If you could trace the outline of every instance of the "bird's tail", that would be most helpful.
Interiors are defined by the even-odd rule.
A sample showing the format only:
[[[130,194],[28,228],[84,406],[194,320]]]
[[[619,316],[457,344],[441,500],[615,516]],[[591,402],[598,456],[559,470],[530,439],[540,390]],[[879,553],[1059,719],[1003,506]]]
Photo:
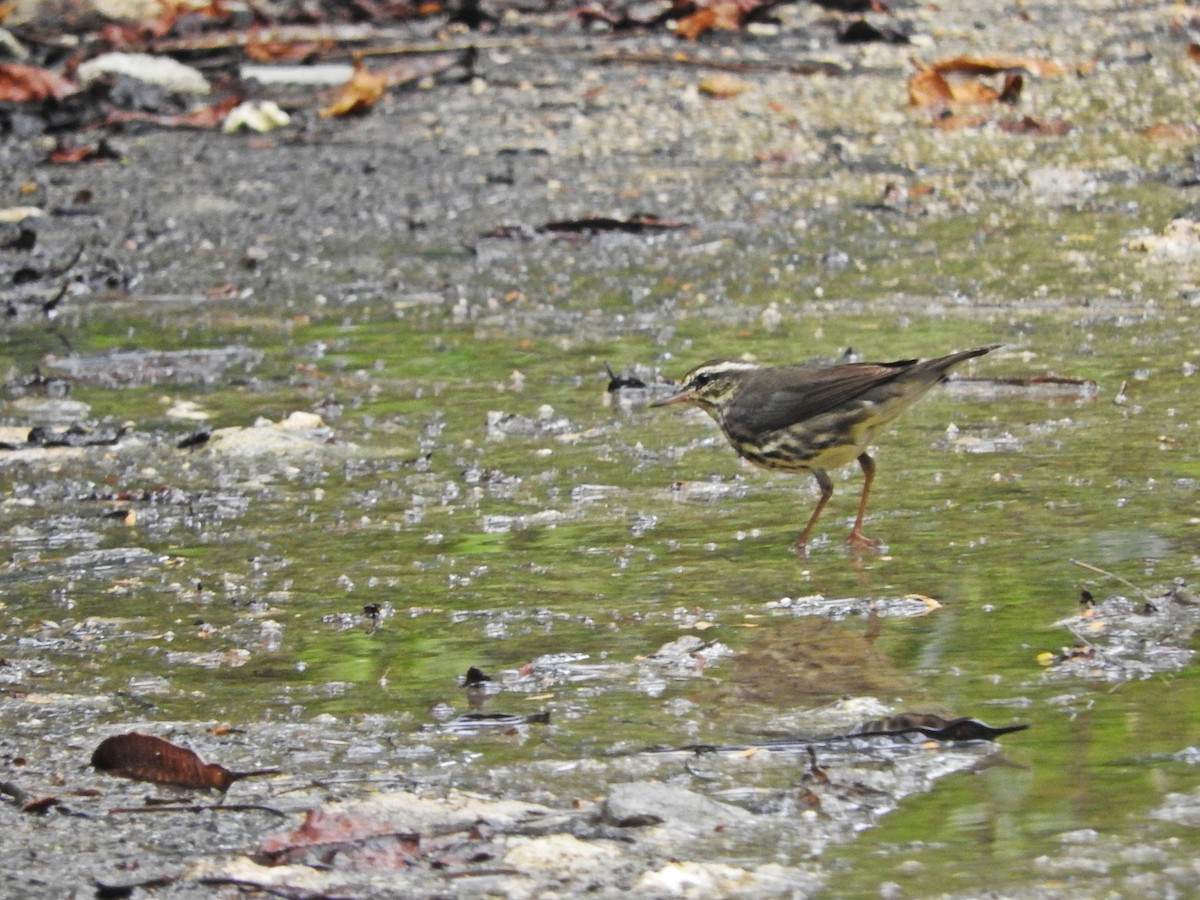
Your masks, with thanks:
[[[953,353],[945,356],[924,361],[917,365],[925,371],[938,374],[939,379],[944,378],[951,368],[966,360],[984,355],[1003,345],[996,343]]]

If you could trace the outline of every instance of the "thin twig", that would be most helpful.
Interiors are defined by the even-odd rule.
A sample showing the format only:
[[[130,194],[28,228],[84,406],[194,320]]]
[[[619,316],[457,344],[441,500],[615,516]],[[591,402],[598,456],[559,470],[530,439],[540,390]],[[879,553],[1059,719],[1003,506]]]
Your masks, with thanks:
[[[171,805],[140,807],[122,807],[109,809],[109,814],[136,814],[149,813],[223,811],[234,812],[257,811],[267,812],[280,818],[287,818],[288,814],[275,808],[263,805],[251,804],[227,804],[223,805],[211,804],[190,804],[188,805]]]
[[[1148,602],[1153,599],[1148,593],[1127,579],[1117,574],[1113,573],[1091,564],[1075,559],[1071,559],[1072,564],[1116,580],[1137,592]]]

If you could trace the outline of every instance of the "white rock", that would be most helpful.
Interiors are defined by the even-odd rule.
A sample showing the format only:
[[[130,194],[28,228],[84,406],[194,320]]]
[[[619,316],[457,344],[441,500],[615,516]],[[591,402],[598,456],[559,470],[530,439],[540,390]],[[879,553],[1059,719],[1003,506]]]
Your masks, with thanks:
[[[85,84],[105,75],[123,75],[182,94],[206,95],[211,91],[208,82],[199,71],[168,57],[161,57],[148,54],[111,52],[103,54],[85,62],[78,67],[77,75]]]
[[[235,133],[241,131],[248,131],[263,133],[286,127],[290,122],[290,116],[273,101],[247,101],[231,110],[224,121],[222,128],[225,133]]]
[[[570,834],[552,834],[518,844],[505,854],[504,863],[523,873],[542,871],[553,871],[557,877],[582,877],[595,870],[611,865],[621,854],[609,844],[582,841]]]

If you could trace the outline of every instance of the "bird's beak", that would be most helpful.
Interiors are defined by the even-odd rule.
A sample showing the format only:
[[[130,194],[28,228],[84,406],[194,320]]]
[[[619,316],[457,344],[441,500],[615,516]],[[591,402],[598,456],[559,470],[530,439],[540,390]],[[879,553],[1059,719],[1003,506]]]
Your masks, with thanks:
[[[683,390],[667,398],[651,403],[650,407],[654,408],[672,405],[692,401],[695,397],[694,391],[687,390]]]

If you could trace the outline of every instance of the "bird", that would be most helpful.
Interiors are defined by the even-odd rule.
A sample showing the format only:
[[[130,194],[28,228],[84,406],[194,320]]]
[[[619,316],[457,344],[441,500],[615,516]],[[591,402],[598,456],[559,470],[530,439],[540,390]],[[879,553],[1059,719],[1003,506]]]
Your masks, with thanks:
[[[793,546],[797,553],[805,556],[814,525],[834,492],[828,470],[857,460],[863,472],[864,483],[854,526],[845,543],[856,550],[880,547],[882,542],[866,537],[861,530],[875,473],[875,462],[866,450],[878,432],[895,419],[935,385],[945,380],[950,369],[965,361],[988,353],[1002,345],[990,344],[926,360],[909,359],[886,363],[856,362],[825,366],[801,365],[768,366],[740,359],[718,358],[704,362],[687,373],[674,394],[650,405],[657,408],[685,403],[701,408],[715,420],[737,453],[752,464],[770,470],[813,474],[820,490],[820,498]]]

